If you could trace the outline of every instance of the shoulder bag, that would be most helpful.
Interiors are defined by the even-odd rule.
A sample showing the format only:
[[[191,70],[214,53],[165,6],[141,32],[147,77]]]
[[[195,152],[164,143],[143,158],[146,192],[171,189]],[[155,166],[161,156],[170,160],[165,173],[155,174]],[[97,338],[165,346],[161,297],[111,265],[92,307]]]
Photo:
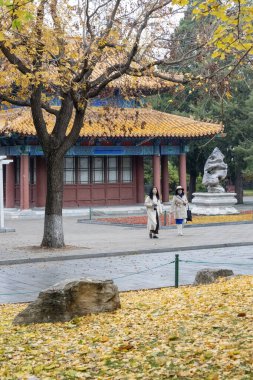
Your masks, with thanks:
[[[189,221],[192,221],[192,213],[189,207],[189,206],[188,204],[187,213],[187,219],[185,220]]]

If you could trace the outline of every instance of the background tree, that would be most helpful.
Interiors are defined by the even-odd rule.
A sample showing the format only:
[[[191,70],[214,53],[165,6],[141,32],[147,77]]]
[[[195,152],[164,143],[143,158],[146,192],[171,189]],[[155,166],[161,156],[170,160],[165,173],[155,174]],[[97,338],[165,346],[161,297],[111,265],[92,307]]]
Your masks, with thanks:
[[[190,151],[187,156],[187,171],[190,176],[189,181],[189,199],[196,188],[196,183],[198,176],[203,174],[203,168],[207,158],[215,146],[219,146],[224,153],[229,167],[228,177],[235,185],[239,203],[243,202],[243,176],[251,161],[252,130],[249,110],[251,99],[252,74],[250,42],[252,38],[247,29],[242,39],[236,38],[236,43],[228,47],[224,36],[224,47],[221,38],[216,40],[216,45],[213,41],[203,48],[195,60],[188,60],[187,64],[181,65],[181,69],[184,73],[188,70],[187,76],[193,79],[182,88],[173,89],[170,93],[153,98],[153,104],[156,109],[187,116],[192,116],[207,121],[214,121],[224,123],[226,136],[222,139],[218,137],[190,143]],[[204,38],[204,34],[212,30],[213,25],[216,24],[214,35],[216,35],[217,28],[224,28],[221,18],[228,22],[224,15],[224,9],[219,13],[212,11],[202,18],[193,19],[192,14],[200,12],[191,3],[188,7],[184,17],[175,31],[173,37],[178,48],[174,50],[175,60],[180,49],[182,54],[186,47],[185,41],[189,41],[194,45],[199,38]],[[234,6],[234,12],[237,12],[237,17],[243,11]],[[246,17],[241,21],[244,28],[249,19]],[[245,2],[248,11],[251,7],[249,2]],[[230,38],[232,31],[228,25]],[[176,67],[176,71],[180,68]]]
[[[199,88],[195,90],[189,90],[188,86],[176,96],[172,95],[163,95],[154,101],[154,107],[162,111],[180,114],[186,116],[192,116],[198,119],[219,121],[223,123],[225,135],[222,139],[219,136],[199,142],[193,142],[189,143],[190,151],[187,156],[187,171],[190,176],[189,183],[189,197],[196,189],[196,181],[199,174],[203,175],[203,170],[205,162],[207,158],[216,145],[218,146],[225,155],[225,160],[228,165],[228,175],[229,181],[235,185],[235,189],[239,203],[243,203],[243,177],[251,178],[249,175],[252,170],[253,154],[252,156],[253,134],[252,121],[253,115],[253,96],[252,92],[253,76],[253,71],[241,70],[239,78],[231,80],[229,83],[229,93],[227,86],[222,92],[218,92],[217,86],[214,87],[215,91],[206,92],[204,88]]]
[[[252,64],[253,46],[253,26],[252,22],[253,14],[253,5],[251,0],[209,0],[205,1],[197,0],[192,3],[193,8],[192,12],[197,18],[206,17],[216,23],[215,30],[208,45],[216,47],[211,57],[224,60],[228,55],[234,57],[236,65],[228,65],[228,71],[230,72],[234,71],[236,67],[245,61]]]
[[[148,194],[151,189],[153,185],[153,178],[152,161],[152,157],[148,156],[144,157],[144,177],[145,189],[145,193]],[[170,192],[175,190],[179,182],[178,163],[174,163],[173,156],[172,159],[168,161],[169,181],[169,186]]]

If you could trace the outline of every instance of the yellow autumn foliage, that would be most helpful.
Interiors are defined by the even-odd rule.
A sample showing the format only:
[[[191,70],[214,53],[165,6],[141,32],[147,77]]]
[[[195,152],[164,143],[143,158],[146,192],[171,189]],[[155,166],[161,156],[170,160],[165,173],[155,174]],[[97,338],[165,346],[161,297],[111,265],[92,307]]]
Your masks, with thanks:
[[[115,312],[81,317],[66,323],[42,324],[23,326],[13,326],[12,321],[16,314],[24,309],[27,305],[0,305],[1,320],[0,325],[0,380],[22,380],[35,378],[46,380],[87,379],[102,380],[163,380],[167,379],[188,380],[251,380],[253,364],[253,342],[252,338],[253,326],[253,276],[239,276],[228,281],[224,280],[210,285],[194,287],[169,288],[157,290],[122,293],[120,294],[122,309]]]
[[[193,3],[194,8],[192,13],[197,17],[210,17],[217,24],[213,35],[208,44],[216,49],[211,57],[225,59],[225,53],[234,55],[235,57],[240,58],[247,55],[252,55],[253,51],[253,25],[252,21],[253,9],[253,4],[251,0],[226,0],[222,2],[218,0],[208,0],[204,1],[200,0]]]
[[[253,219],[253,214],[251,213],[244,214],[242,213],[243,214],[225,215],[215,215],[207,216],[193,215],[193,221],[189,223],[196,224],[201,224],[218,223],[237,222],[248,221],[252,221]]]

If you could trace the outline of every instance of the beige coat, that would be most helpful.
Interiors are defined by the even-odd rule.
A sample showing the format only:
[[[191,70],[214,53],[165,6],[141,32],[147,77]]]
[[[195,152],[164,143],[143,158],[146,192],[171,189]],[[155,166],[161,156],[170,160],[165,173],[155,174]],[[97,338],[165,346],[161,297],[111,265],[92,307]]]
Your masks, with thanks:
[[[186,219],[187,217],[187,206],[188,202],[186,197],[184,194],[182,198],[178,195],[174,195],[172,201],[171,212],[174,213],[174,218],[177,219]]]
[[[148,195],[147,198],[145,200],[145,205],[147,209],[148,220],[147,221],[147,227],[148,231],[157,229],[156,228],[156,223],[157,225],[156,218],[156,212],[154,209],[154,204],[152,200]],[[157,203],[157,208],[158,216],[162,214],[163,212],[162,204],[161,203],[159,199]]]

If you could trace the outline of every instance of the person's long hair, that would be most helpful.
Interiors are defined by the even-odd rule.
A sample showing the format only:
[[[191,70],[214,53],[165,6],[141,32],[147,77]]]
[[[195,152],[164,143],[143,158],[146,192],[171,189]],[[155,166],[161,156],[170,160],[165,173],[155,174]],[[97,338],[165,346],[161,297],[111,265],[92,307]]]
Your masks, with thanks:
[[[159,192],[156,186],[153,186],[150,191],[149,193],[149,197],[153,200],[153,194],[154,196],[153,191],[153,190],[155,187],[157,191],[156,196],[158,200],[160,199]]]

